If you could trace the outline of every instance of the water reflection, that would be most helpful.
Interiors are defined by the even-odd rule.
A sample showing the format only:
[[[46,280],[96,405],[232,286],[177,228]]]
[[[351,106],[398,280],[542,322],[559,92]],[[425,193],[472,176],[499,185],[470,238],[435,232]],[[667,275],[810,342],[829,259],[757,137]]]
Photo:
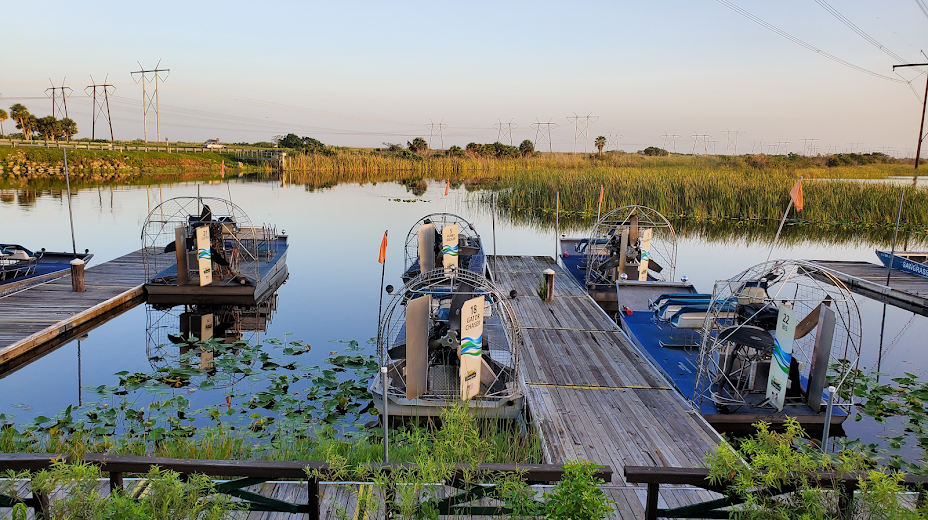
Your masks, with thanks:
[[[196,341],[213,341],[225,345],[246,344],[254,346],[260,344],[262,333],[266,332],[277,310],[278,293],[274,292],[271,296],[253,306],[209,305],[184,305],[169,307],[146,304],[146,355],[153,370],[160,370],[195,365],[209,375],[215,374],[214,353],[209,343],[203,344]],[[241,371],[238,376],[217,383],[217,386],[228,387],[245,377]]]

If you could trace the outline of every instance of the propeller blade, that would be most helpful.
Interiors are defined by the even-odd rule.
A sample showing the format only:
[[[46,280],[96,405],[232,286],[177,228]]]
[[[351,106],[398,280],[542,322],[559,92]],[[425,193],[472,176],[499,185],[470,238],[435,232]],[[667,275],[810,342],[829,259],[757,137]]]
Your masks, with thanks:
[[[435,267],[435,237],[436,233],[434,224],[430,223],[420,226],[418,233],[418,249],[419,255],[420,273],[426,273]]]
[[[448,324],[450,330],[460,330],[461,326],[461,310],[463,306],[469,299],[473,298],[474,287],[466,282],[461,282],[458,287],[456,292],[452,298],[449,311],[449,320]]]
[[[631,215],[630,220],[630,226],[629,243],[633,245],[635,244],[639,235],[639,221],[636,213]]]
[[[409,301],[406,308],[406,399],[416,399],[427,391],[428,365],[428,341],[430,326],[431,296],[425,295]]]
[[[622,255],[614,255],[600,265],[598,268],[599,271],[604,273],[610,270],[620,266],[623,262],[622,261]]]
[[[663,268],[653,257],[650,257],[649,260],[648,265],[648,269],[657,273],[658,273],[662,272]]]

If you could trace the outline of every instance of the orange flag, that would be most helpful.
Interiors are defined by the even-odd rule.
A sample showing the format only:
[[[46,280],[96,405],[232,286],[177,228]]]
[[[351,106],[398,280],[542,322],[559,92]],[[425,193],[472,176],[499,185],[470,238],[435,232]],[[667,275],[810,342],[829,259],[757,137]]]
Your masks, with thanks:
[[[449,195],[450,185],[450,178],[446,183],[446,187],[445,189],[444,196],[448,196]]]
[[[224,159],[221,164],[221,177],[224,178],[225,170],[224,163]]]
[[[801,211],[803,208],[803,194],[801,182],[803,181],[801,177],[795,184],[792,188],[789,193],[791,199],[797,211]]]
[[[599,199],[599,204],[601,205],[603,201],[604,197],[604,187],[605,186],[601,185],[601,191]]]
[[[386,251],[388,242],[387,235],[387,231],[385,231],[380,248],[379,256],[378,261],[380,264],[384,264],[386,255]]]

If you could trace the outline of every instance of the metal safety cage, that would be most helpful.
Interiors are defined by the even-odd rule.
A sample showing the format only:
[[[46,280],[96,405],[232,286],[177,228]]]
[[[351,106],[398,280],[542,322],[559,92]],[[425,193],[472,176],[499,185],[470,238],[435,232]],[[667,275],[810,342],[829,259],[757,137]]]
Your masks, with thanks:
[[[146,279],[151,280],[157,275],[176,264],[176,254],[172,251],[166,251],[167,247],[175,241],[175,228],[184,227],[186,236],[190,236],[191,228],[200,225],[199,218],[205,206],[209,206],[212,224],[219,226],[220,234],[219,246],[222,254],[230,260],[230,271],[236,275],[243,275],[256,282],[260,279],[259,266],[262,261],[267,261],[277,253],[277,229],[266,226],[256,227],[240,207],[225,199],[206,197],[179,197],[167,200],[153,209],[148,215],[141,230],[142,254]]]
[[[834,311],[835,321],[828,359],[814,360],[820,330],[812,326],[793,342],[791,358],[798,362],[800,377],[809,382],[813,366],[818,364],[816,371],[821,370],[824,362],[828,380],[836,387],[835,404],[848,411],[852,402],[851,393],[840,391],[846,385],[853,385],[848,376],[856,372],[861,350],[861,320],[857,302],[845,284],[826,270],[808,262],[797,260],[775,260],[756,265],[729,279],[716,282],[711,301],[701,332],[701,340],[697,366],[697,375],[692,402],[698,409],[702,400],[708,398],[721,407],[735,408],[748,404],[747,394],[757,392],[754,380],[760,377],[766,382],[766,376],[759,376],[758,363],[770,363],[772,353],[750,348],[738,348],[732,339],[739,329],[770,330],[769,321],[777,319],[778,305],[785,304],[791,307],[797,319],[812,318],[822,304]],[[768,321],[767,327],[755,327],[762,320]]]
[[[449,213],[433,213],[422,218],[413,225],[407,235],[405,242],[405,262],[404,267],[407,272],[413,265],[418,265],[419,257],[419,251],[418,232],[420,227],[428,222],[433,223],[439,235],[444,227],[451,224],[458,224],[459,230],[459,236],[473,242],[479,243],[480,237],[473,225],[462,217]]]
[[[377,341],[377,353],[379,361],[384,365],[389,361],[388,350],[405,333],[406,315],[406,304],[412,299],[425,295],[433,296],[433,304],[430,310],[431,316],[435,317],[454,295],[482,296],[486,298],[484,306],[485,336],[487,327],[494,327],[494,334],[501,334],[498,340],[483,345],[483,354],[514,373],[518,368],[519,359],[523,341],[516,315],[506,295],[492,282],[485,277],[467,270],[457,269],[434,269],[412,279],[394,294],[382,315]],[[482,396],[488,398],[497,397],[492,392]],[[461,286],[470,287],[462,291]]]
[[[677,236],[670,221],[659,212],[649,207],[638,205],[628,205],[612,210],[601,217],[593,227],[585,244],[581,244],[586,260],[586,287],[601,285],[615,285],[616,279],[608,273],[613,270],[600,269],[606,262],[619,253],[622,228],[637,228],[638,232],[651,228],[652,234],[649,255],[651,259],[661,266],[660,272],[649,271],[649,276],[660,281],[673,281],[677,254]],[[640,236],[637,244],[632,242],[629,246],[637,249],[640,256]]]

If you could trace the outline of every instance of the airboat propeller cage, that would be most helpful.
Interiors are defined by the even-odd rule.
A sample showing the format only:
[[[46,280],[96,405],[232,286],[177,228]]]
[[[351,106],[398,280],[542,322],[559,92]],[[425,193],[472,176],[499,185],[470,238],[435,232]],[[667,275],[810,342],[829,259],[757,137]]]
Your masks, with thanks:
[[[172,266],[178,266],[177,281],[181,286],[196,277],[201,285],[208,283],[206,274],[212,277],[214,267],[220,260],[212,257],[210,247],[204,247],[204,239],[209,244],[209,231],[205,229],[207,224],[216,230],[214,241],[218,240],[229,257],[221,260],[230,263],[229,270],[233,276],[246,278],[253,285],[260,281],[259,265],[276,252],[276,229],[268,226],[254,226],[251,220],[241,208],[228,200],[210,197],[178,197],[163,201],[148,214],[141,232],[143,264],[148,281]]]
[[[497,389],[497,377],[489,365],[510,367],[513,372],[517,366],[522,340],[514,311],[508,301],[508,296],[487,278],[467,270],[455,270],[452,276],[445,276],[444,269],[433,269],[412,279],[394,293],[382,316],[377,353],[382,362],[388,362],[388,351],[399,342],[405,341],[405,373],[392,373],[391,377],[400,377],[407,390],[400,395],[410,400],[435,394],[429,387],[428,358],[430,346],[429,335],[436,327],[447,327],[445,338],[457,338],[453,345],[440,344],[453,352],[460,366],[455,378],[460,380],[454,393],[459,398],[471,398],[481,390],[481,382],[488,390],[481,398],[506,399],[518,392],[517,384]],[[490,347],[486,342],[487,327],[492,327],[496,345]],[[493,348],[505,344],[505,351]]]
[[[638,205],[630,205],[618,208],[603,215],[591,230],[586,246],[586,283],[588,287],[599,285],[614,285],[625,273],[629,280],[647,281],[650,277],[673,282],[676,259],[677,237],[672,225],[662,214],[651,208]]]
[[[836,388],[853,383],[846,380],[858,365],[861,347],[860,313],[855,299],[846,285],[827,270],[808,262],[797,260],[777,260],[756,265],[730,279],[716,282],[702,329],[693,404],[697,407],[706,396],[719,406],[736,407],[748,405],[748,394],[760,393],[770,398],[775,369],[780,371],[779,385],[789,402],[805,401],[814,411],[820,411],[824,400],[823,390],[828,376],[832,376]],[[761,334],[776,334],[784,324],[784,307],[794,316],[787,332],[791,339],[790,352],[777,352],[778,346],[765,348],[735,338],[748,336],[738,330],[759,330]],[[836,396],[837,406],[847,407],[853,402],[840,398],[840,391]],[[776,409],[783,407],[773,399],[769,399]],[[789,339],[778,335],[777,343]],[[729,312],[734,305],[737,312]]]
[[[433,213],[422,218],[414,224],[407,235],[405,246],[405,265],[407,273],[415,265],[419,266],[418,273],[422,274],[429,270],[445,266],[458,265],[460,255],[474,255],[480,250],[461,244],[479,243],[479,236],[472,224],[460,216],[449,213]],[[450,232],[454,230],[456,225],[457,234],[453,244]],[[441,264],[437,263],[439,259],[438,253],[441,253]],[[440,243],[441,248],[437,247]]]

